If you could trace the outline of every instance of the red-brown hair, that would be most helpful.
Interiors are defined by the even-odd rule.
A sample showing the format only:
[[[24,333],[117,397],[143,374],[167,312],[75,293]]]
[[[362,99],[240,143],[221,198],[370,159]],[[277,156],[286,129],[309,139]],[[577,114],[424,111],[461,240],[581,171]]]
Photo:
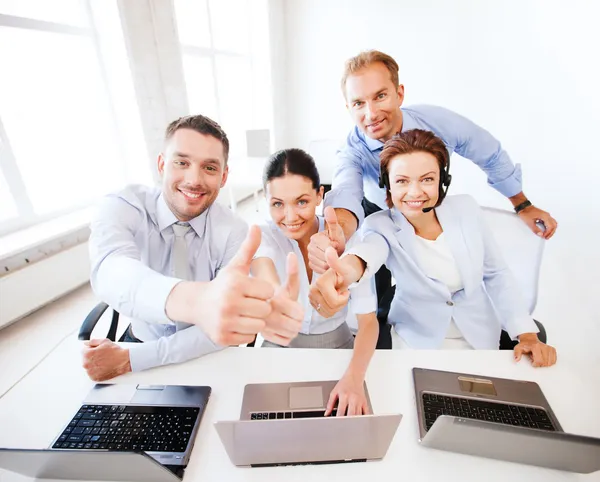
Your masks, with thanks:
[[[390,189],[389,174],[389,169],[392,159],[400,155],[416,152],[424,152],[433,155],[437,160],[440,171],[440,182],[444,171],[449,161],[449,155],[445,145],[441,139],[431,132],[419,129],[414,129],[396,135],[386,142],[380,156],[380,172],[386,188],[386,203],[390,209],[393,207]]]

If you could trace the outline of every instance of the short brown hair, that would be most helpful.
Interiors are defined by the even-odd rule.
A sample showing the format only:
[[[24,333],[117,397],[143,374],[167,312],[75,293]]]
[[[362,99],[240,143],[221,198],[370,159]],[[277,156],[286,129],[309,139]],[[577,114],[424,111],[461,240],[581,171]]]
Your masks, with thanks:
[[[440,171],[440,184],[442,179],[442,174],[449,162],[449,154],[443,141],[432,132],[419,129],[414,129],[396,135],[386,142],[380,155],[380,168],[381,176],[386,186],[386,203],[389,208],[393,208],[393,204],[389,187],[389,167],[392,160],[399,155],[408,154],[415,152],[423,152],[428,153],[434,156],[438,163]]]
[[[188,115],[177,119],[169,124],[165,132],[165,141],[170,139],[178,129],[190,129],[204,135],[208,135],[214,137],[222,143],[225,161],[225,165],[227,165],[229,150],[229,141],[225,133],[218,123],[207,117],[202,115]]]
[[[351,75],[374,63],[378,62],[383,63],[389,72],[393,83],[396,88],[399,86],[399,67],[396,61],[390,56],[382,52],[375,50],[368,50],[360,53],[358,55],[347,60],[345,64],[344,71],[341,82],[341,87],[345,97],[345,90],[347,78]]]

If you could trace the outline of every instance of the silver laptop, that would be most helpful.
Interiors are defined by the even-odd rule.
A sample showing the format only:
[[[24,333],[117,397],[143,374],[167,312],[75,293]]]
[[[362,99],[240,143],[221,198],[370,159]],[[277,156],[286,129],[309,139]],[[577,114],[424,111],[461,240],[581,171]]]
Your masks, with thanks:
[[[261,384],[250,384],[245,386],[240,420],[215,422],[215,426],[232,464],[239,466],[261,466],[352,462],[378,460],[384,457],[402,418],[402,414],[374,415],[365,383],[365,389],[370,415],[337,417],[335,411],[332,416],[324,417],[327,401],[338,380],[330,381]]]
[[[39,480],[117,481],[122,482],[181,482],[180,478],[145,453],[78,450],[60,450],[0,449],[0,468]],[[4,479],[0,473],[0,480],[11,480],[8,478]]]
[[[183,478],[183,470],[187,465],[197,432],[212,389],[206,386],[146,385],[116,384],[97,384],[88,394],[77,412],[51,445],[52,450],[114,451],[127,452],[135,451],[144,452],[178,476]]]
[[[454,452],[580,473],[589,473],[600,470],[600,439],[565,433],[537,383],[532,382],[418,368],[413,368],[420,438],[423,446]]]

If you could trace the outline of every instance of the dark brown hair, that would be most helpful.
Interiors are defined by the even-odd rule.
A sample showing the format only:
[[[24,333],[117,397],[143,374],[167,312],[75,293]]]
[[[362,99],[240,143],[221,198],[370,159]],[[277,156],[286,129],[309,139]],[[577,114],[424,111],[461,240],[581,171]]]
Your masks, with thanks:
[[[391,209],[393,206],[390,189],[389,174],[389,169],[392,159],[400,155],[416,152],[424,152],[433,155],[437,160],[440,171],[440,187],[445,173],[445,169],[449,162],[449,155],[445,145],[441,139],[431,132],[419,129],[414,129],[396,135],[386,142],[380,156],[380,168],[381,176],[386,188],[386,203]]]
[[[346,96],[346,81],[349,76],[365,68],[374,63],[380,62],[386,67],[390,74],[392,82],[396,89],[399,85],[399,67],[396,61],[390,56],[382,52],[375,50],[369,50],[359,53],[358,55],[347,60],[345,64],[344,71],[341,82],[341,87],[345,98]]]
[[[314,160],[308,153],[300,149],[293,148],[278,151],[271,155],[267,161],[263,173],[263,186],[265,187],[268,182],[275,178],[284,177],[287,173],[303,176],[311,181],[314,189],[318,191],[320,186],[320,180],[319,173]]]
[[[225,165],[227,165],[229,150],[229,141],[225,133],[218,123],[207,117],[202,115],[191,115],[187,116],[181,117],[169,124],[165,132],[165,141],[171,138],[178,129],[191,129],[201,134],[211,136],[218,140],[222,143],[225,162]]]

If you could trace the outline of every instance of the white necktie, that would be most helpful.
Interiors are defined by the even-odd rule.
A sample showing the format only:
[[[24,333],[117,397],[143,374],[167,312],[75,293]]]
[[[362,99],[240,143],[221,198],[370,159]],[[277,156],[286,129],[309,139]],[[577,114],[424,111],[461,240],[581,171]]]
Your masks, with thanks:
[[[190,270],[188,258],[188,250],[185,238],[186,233],[190,230],[191,226],[187,223],[175,223],[172,226],[175,237],[172,253],[172,272],[174,277],[186,280],[190,280]],[[165,330],[165,335],[168,336],[183,328],[190,326],[190,325],[186,323],[176,322],[175,325],[166,325]]]

